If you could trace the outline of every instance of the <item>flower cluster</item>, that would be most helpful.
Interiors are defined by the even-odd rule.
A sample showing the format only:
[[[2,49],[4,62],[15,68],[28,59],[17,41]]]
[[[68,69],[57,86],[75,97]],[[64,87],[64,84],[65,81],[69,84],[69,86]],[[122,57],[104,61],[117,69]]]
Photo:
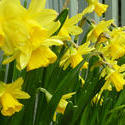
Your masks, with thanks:
[[[4,52],[5,58],[2,63],[7,64],[15,60],[16,60],[16,67],[20,70],[26,69],[28,71],[40,68],[41,67],[46,67],[50,64],[54,63],[57,59],[57,55],[52,50],[52,46],[64,46],[66,51],[65,51],[60,60],[59,65],[61,67],[65,70],[69,67],[74,68],[78,65],[83,61],[85,62],[81,67],[80,71],[88,68],[89,61],[84,58],[86,56],[90,57],[93,55],[99,57],[100,64],[103,68],[100,77],[105,77],[105,83],[98,94],[94,97],[94,102],[99,100],[103,91],[107,89],[108,90],[112,90],[113,85],[118,92],[123,89],[123,87],[125,84],[124,73],[125,69],[125,65],[118,65],[118,58],[125,56],[125,34],[124,27],[119,27],[115,26],[113,20],[103,20],[96,24],[91,21],[89,21],[92,28],[87,35],[86,39],[79,44],[77,37],[84,32],[82,28],[77,24],[81,21],[85,15],[94,11],[100,16],[107,10],[108,5],[102,4],[97,0],[87,0],[89,6],[80,13],[70,18],[67,14],[64,24],[58,19],[60,15],[55,10],[51,9],[46,9],[45,6],[46,0],[31,0],[29,7],[25,8],[21,5],[19,0],[1,0],[0,3],[0,49]],[[10,84],[0,83],[0,104],[2,108],[1,113],[5,116],[12,116],[15,112],[19,112],[22,108],[23,104],[19,103],[17,99],[27,99],[31,96],[21,90],[21,88],[23,81],[21,77],[14,82]],[[64,112],[68,103],[67,99],[71,98],[75,93],[75,92],[61,96],[62,97],[57,107],[53,118],[55,122],[56,118],[56,112],[59,113],[64,114]],[[45,93],[47,98],[48,102],[51,100],[52,96],[50,93],[41,88],[40,90]],[[84,87],[85,81],[79,73],[79,79],[82,80],[82,87]],[[72,36],[76,36],[76,39],[73,39]]]

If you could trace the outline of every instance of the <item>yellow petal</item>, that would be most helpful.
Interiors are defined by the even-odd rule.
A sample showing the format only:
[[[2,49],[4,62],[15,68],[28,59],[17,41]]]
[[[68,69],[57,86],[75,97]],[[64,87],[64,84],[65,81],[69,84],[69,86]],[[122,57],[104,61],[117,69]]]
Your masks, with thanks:
[[[50,22],[45,26],[46,25],[42,26],[45,27],[48,31],[49,36],[53,35],[59,28],[60,26],[60,22],[58,21],[56,22],[52,21]]]
[[[103,32],[108,31],[108,28],[111,24],[112,23],[114,22],[113,18],[112,20],[104,21],[104,20],[99,23],[99,25],[98,23],[94,29],[94,32],[93,32],[96,37],[97,37]]]
[[[53,120],[55,123],[56,119],[56,112],[54,112]]]
[[[30,34],[30,40],[29,40],[31,43],[33,51],[34,50],[39,47],[40,47],[43,41],[49,37],[48,34],[47,30],[45,28],[41,27],[38,25],[32,22],[29,23],[33,23],[29,25],[31,25]]]
[[[109,78],[114,85],[116,89],[118,92],[123,89],[123,87],[125,84],[125,80],[124,80],[122,75],[121,74],[117,72],[113,72],[110,76]]]
[[[77,51],[76,48],[71,47],[66,51],[66,53],[63,55],[63,57],[61,58],[60,65],[61,67],[64,67],[63,70],[65,70],[71,64],[72,66],[74,63],[72,62],[73,61],[73,57],[77,55]],[[73,68],[74,68],[74,65]],[[76,63],[75,63],[76,64]]]
[[[58,46],[63,45],[63,42],[57,39],[53,39],[49,38],[51,39],[47,39],[43,41],[41,45],[48,47],[50,46],[57,45]]]
[[[1,48],[4,52],[5,55],[9,55],[9,56],[13,54],[14,54],[15,51],[12,44],[11,43],[10,41],[9,43],[9,39],[5,39],[5,40],[2,46],[1,47]],[[6,37],[5,36],[5,38],[6,38]]]
[[[21,76],[20,78],[19,78],[12,83],[10,84],[5,84],[5,86],[7,91],[11,91],[15,89],[21,89],[22,85],[24,81]]]
[[[104,20],[99,23],[100,24],[94,25],[94,26],[92,30],[88,33],[87,37],[87,41],[89,41],[96,42],[98,37],[99,37],[100,34],[104,32],[108,32],[110,30],[108,28],[111,24],[112,22],[113,24],[114,20],[111,20],[105,21]]]
[[[23,15],[25,12],[26,11],[25,8],[24,9],[22,5],[20,5],[20,1],[18,0],[2,0],[1,5],[0,3],[0,7],[2,11],[3,15],[7,20],[11,18],[11,19],[14,18],[18,17],[19,15]]]
[[[61,99],[57,107],[56,112],[64,114],[66,107],[68,103],[66,100],[62,99]]]
[[[80,27],[73,25],[75,26],[67,27],[67,32],[68,30],[69,34],[74,35],[78,35],[82,33],[83,31]]]
[[[7,64],[11,62],[16,59],[19,53],[15,53],[14,55],[3,60],[2,64]]]
[[[2,28],[1,29],[1,24],[0,26],[0,47],[4,44],[5,36],[5,35]]]
[[[81,80],[82,86],[83,87],[85,83],[85,81],[79,74],[79,79]]]
[[[67,29],[64,25],[59,32],[58,34],[59,38],[62,38],[60,39],[64,41],[65,40],[71,40],[71,38]]]
[[[76,92],[71,92],[73,93],[69,93],[62,96],[63,99],[68,99],[72,97],[72,95],[76,94]]]
[[[13,3],[17,4],[20,4],[20,1],[18,0],[8,0],[10,1],[6,0],[2,0],[2,2],[7,2],[15,4]]]
[[[82,69],[87,69],[88,67],[88,62],[85,62],[81,68]]]
[[[82,13],[84,17],[85,14],[93,12],[93,11],[95,8],[95,6],[93,5],[89,5],[88,7],[84,9]]]
[[[63,66],[63,70],[66,70],[70,64],[71,63],[70,60],[67,60]]]
[[[5,90],[4,83],[2,82],[0,82],[0,97],[4,94]]]
[[[24,80],[23,81],[22,77],[19,78],[12,83],[8,84],[4,84],[4,85],[6,92],[10,93],[14,98],[21,99],[26,99],[30,98],[30,95],[27,93],[21,90],[22,88],[22,87]]]
[[[21,54],[17,56],[19,57],[16,58],[17,63],[16,67],[20,70],[24,69],[27,65],[30,59],[31,55],[31,53],[26,53],[28,54],[23,53],[19,53]]]
[[[30,97],[31,96],[27,93],[23,91],[19,90],[16,90],[12,93],[15,98],[20,99],[29,99]]]
[[[124,64],[120,66],[120,68],[119,72],[124,72],[125,70],[125,64]]]
[[[71,56],[68,56],[64,55],[60,61],[60,65],[62,68],[65,64],[66,66],[66,63],[70,57]],[[70,63],[71,62],[67,63],[70,64]]]
[[[49,9],[42,9],[41,12],[38,13],[34,15],[33,16],[32,18],[38,21],[43,27],[46,26],[56,19],[56,18],[58,14],[55,10]]]
[[[81,55],[77,54],[72,56],[71,57],[70,59],[72,68],[75,68],[83,59],[83,57]]]
[[[37,12],[41,11],[41,9],[45,8],[46,0],[31,0],[28,10],[32,13],[32,12],[35,13],[33,12]]]
[[[38,48],[37,50],[33,51],[29,62],[27,68],[28,72],[30,70],[36,69],[41,67],[45,67],[49,65],[50,64],[55,62],[57,58],[55,54],[47,47],[43,47],[45,46]]]
[[[18,47],[23,46],[25,45],[28,38],[29,38],[29,34],[26,24],[22,21],[17,19],[15,20],[10,20],[6,21],[3,25],[3,29],[5,33],[6,35],[7,33],[7,40],[8,38],[7,44],[11,44],[9,45],[13,47]]]
[[[91,47],[89,47],[90,43],[88,42],[85,43],[79,46],[78,51],[79,54],[82,55],[86,54],[95,49]]]
[[[74,25],[78,23],[82,18],[83,15],[80,13],[74,16],[69,19],[67,19],[65,24],[63,24],[68,26],[69,25]]]

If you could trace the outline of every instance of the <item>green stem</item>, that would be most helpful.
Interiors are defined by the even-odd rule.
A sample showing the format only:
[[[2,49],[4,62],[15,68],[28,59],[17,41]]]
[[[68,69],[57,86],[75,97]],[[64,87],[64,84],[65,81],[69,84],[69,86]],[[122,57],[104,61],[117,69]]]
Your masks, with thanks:
[[[24,3],[24,8],[27,8],[27,0],[25,0]]]

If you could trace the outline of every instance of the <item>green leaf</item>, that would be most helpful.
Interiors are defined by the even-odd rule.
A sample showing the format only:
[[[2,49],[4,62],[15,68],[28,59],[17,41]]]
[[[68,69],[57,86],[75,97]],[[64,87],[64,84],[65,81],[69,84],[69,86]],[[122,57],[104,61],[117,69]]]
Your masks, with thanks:
[[[89,62],[90,62],[89,65],[88,77],[87,78],[84,86],[80,91],[79,97],[78,95],[77,98],[78,98],[76,104],[78,107],[76,111],[74,111],[74,113],[72,114],[74,114],[71,122],[70,125],[76,125],[76,123],[79,124],[77,123],[80,119],[81,115],[85,108],[87,104],[91,102],[92,99],[101,88],[104,83],[104,79],[99,79],[100,75],[100,68],[98,67],[96,68],[92,71],[90,71],[91,66],[93,65],[94,61],[96,61],[96,57],[92,57]]]
[[[72,87],[74,87],[75,81],[72,81],[75,79],[72,79],[78,77],[78,76],[77,72],[78,73],[80,68],[84,62],[81,62],[81,64],[79,64],[76,68],[72,69],[66,74],[65,75],[59,83],[58,81],[58,84],[56,88],[55,87],[55,92],[53,94],[52,98],[49,103],[50,104],[46,105],[43,109],[43,112],[41,112],[41,116],[42,118],[38,125],[46,125],[50,124],[51,120],[52,121],[54,113],[59,102],[62,96],[63,95],[67,93],[72,91]],[[44,119],[43,123],[42,120],[42,119]],[[50,83],[50,84],[54,85],[51,83]]]
[[[61,121],[60,124],[61,125],[69,125],[71,120],[72,120],[73,113],[76,108],[79,108],[75,106],[72,105],[74,104],[70,101],[69,101],[63,116]]]
[[[66,9],[62,10],[62,11],[59,15],[55,20],[56,21],[60,21],[61,24],[59,28],[53,35],[57,35],[65,22],[68,15],[68,9]]]

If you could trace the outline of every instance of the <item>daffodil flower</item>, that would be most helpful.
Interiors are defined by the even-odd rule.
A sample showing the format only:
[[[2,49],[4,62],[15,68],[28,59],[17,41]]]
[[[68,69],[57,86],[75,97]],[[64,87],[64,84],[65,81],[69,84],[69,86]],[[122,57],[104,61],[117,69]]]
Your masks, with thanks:
[[[63,40],[71,40],[71,36],[69,35],[77,35],[81,34],[83,30],[81,30],[83,29],[78,26],[74,24],[76,24],[81,20],[83,15],[80,13],[70,18],[68,16],[60,31],[58,35],[59,38]]]
[[[108,27],[115,21],[111,20],[105,21],[104,20],[102,21],[98,24],[97,25],[93,25],[93,29],[88,33],[87,37],[87,41],[96,42],[98,38],[101,34],[101,33],[105,32],[109,32],[109,31]]]
[[[111,40],[110,44],[106,46],[103,50],[103,52],[105,55],[106,56],[109,58],[110,58],[114,59],[112,60],[117,59],[125,55],[125,46],[123,42],[122,44],[122,40],[121,42],[119,38]]]
[[[57,16],[57,12],[51,9],[44,9],[45,4],[46,0],[40,0],[36,2],[36,0],[32,0],[30,4],[28,9],[23,8],[23,6],[19,4],[21,3],[14,0],[10,0],[9,2],[6,0],[2,0],[1,4],[0,14],[1,12],[0,17],[1,18],[3,19],[1,23],[2,23],[3,30],[5,34],[5,40],[1,47],[4,52],[4,54],[10,56],[2,62],[4,63],[2,64],[6,64],[16,59],[17,64],[17,68],[20,70],[24,69],[26,66],[28,71],[31,70],[41,67],[45,67],[49,65],[50,64],[55,62],[57,57],[56,57],[55,53],[51,51],[50,47],[54,45],[58,46],[63,44],[61,40],[51,37],[54,32],[59,28],[60,24],[57,20],[57,22],[54,21]],[[2,36],[4,35],[1,35],[1,39],[3,39]],[[10,16],[9,12],[10,13],[12,14]]]
[[[69,99],[73,96],[72,95],[76,94],[76,92],[71,92],[73,93],[70,93],[63,95],[59,102],[53,117],[53,121],[56,121],[56,113],[59,113],[64,114],[66,108],[68,104],[67,99]],[[46,89],[42,88],[38,88],[38,90],[44,93],[45,93],[46,98],[48,103],[49,103],[53,95],[49,93]]]
[[[108,5],[100,3],[99,0],[87,0],[88,4],[88,7],[84,9],[86,10],[83,10],[83,15],[88,14],[86,13],[90,13],[94,11],[96,12],[98,16],[102,16],[103,13],[107,10],[108,6]]]
[[[114,87],[115,85],[115,87],[118,92],[122,90],[124,85],[125,85],[125,80],[123,76],[122,72],[125,71],[125,66],[124,65],[118,66],[116,61],[108,61],[109,65],[113,66],[112,67],[108,67],[108,66],[105,68],[103,70],[101,74],[101,77],[107,76],[105,78],[106,81],[104,85],[103,90],[106,89],[110,90],[109,87],[109,86],[111,83]]]
[[[61,67],[65,67],[62,69],[65,70],[70,64],[72,68],[75,68],[83,59],[83,57],[82,56],[86,54],[87,54],[93,50],[95,49],[93,47],[89,47],[89,43],[90,44],[88,41],[87,43],[85,43],[82,45],[78,46],[78,48],[70,47],[66,52],[61,59],[60,64]],[[87,68],[87,62],[84,66],[83,64],[83,68]]]
[[[125,33],[122,28],[116,28],[111,32],[110,33],[111,38],[109,44],[107,45],[106,46],[103,50],[102,48],[102,52],[108,57],[114,59],[112,60],[117,59],[125,55],[125,39],[124,41],[125,37]]]
[[[70,93],[63,95],[61,99],[60,100],[55,112],[53,117],[53,121],[56,121],[56,113],[59,113],[64,114],[66,108],[68,104],[67,99],[70,99],[72,96],[73,95],[77,93],[73,92],[71,93]]]
[[[0,82],[0,106],[2,107],[1,111],[2,115],[7,116],[12,116],[15,112],[19,112],[22,108],[23,106],[24,105],[20,103],[17,99],[28,99],[30,98],[29,94],[21,90],[23,82],[23,79],[22,78],[18,78],[17,80],[12,83],[7,84],[2,82]]]
[[[125,40],[124,42],[125,37],[125,33],[122,28],[117,28],[113,29],[113,31],[109,33],[111,37],[109,42],[104,46],[106,47],[101,47],[101,50],[100,51],[106,56],[104,57],[110,58],[114,60],[119,58],[125,55]]]

